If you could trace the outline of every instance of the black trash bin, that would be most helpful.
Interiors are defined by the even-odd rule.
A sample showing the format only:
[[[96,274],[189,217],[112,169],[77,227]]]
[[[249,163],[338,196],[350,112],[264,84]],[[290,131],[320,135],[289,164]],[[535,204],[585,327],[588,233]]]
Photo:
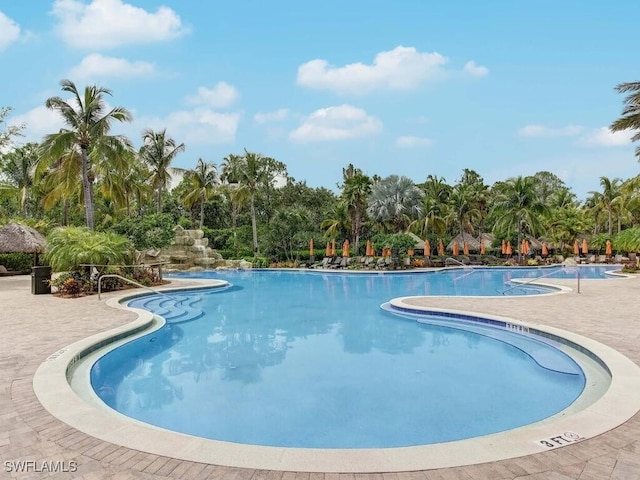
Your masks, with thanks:
[[[36,266],[32,267],[31,280],[31,293],[35,295],[40,294],[51,294],[51,288],[50,284],[51,276],[51,266]]]

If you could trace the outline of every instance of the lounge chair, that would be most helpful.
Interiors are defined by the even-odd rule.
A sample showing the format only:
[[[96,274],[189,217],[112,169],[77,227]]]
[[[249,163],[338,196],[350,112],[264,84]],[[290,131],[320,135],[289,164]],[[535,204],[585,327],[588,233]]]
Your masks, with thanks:
[[[341,258],[343,257],[335,257],[331,263],[329,264],[329,268],[340,268],[343,259]]]

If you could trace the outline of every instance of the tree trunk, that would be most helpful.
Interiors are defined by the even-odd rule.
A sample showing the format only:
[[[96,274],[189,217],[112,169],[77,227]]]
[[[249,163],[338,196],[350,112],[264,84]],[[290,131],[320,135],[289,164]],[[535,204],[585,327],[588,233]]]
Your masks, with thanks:
[[[88,152],[86,148],[82,148],[81,151],[82,162],[81,160],[82,167],[81,171],[82,175],[82,179],[84,200],[86,223],[87,227],[92,231],[94,228],[94,209],[91,183],[89,177],[89,167]]]
[[[203,198],[200,205],[200,224],[199,228],[201,229],[203,228],[204,216],[204,198]]]
[[[157,213],[162,213],[162,191],[161,187],[158,187],[157,194]]]
[[[250,203],[251,215],[252,227],[253,241],[254,255],[259,255],[259,250],[257,234],[256,214],[255,209],[254,194],[252,193],[250,197]]]

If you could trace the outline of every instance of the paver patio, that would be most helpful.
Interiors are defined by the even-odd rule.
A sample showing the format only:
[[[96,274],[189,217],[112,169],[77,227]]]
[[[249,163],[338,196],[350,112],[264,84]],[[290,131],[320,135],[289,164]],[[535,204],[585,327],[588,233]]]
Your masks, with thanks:
[[[483,464],[416,472],[368,474],[333,474],[263,471],[189,462],[128,449],[93,438],[57,420],[42,407],[33,392],[32,381],[36,369],[48,356],[67,345],[101,331],[125,324],[135,318],[133,313],[109,307],[95,296],[73,299],[62,299],[47,295],[30,295],[30,276],[0,278],[0,323],[3,339],[0,362],[0,478],[158,479],[162,478],[251,480],[324,480],[521,479],[537,480],[590,479],[640,480],[640,412],[622,425],[602,435],[565,447],[533,455]],[[423,305],[512,317],[533,324],[551,325],[592,338],[614,348],[640,365],[640,317],[637,306],[640,278],[608,280],[581,280],[581,293],[525,298],[424,298],[415,301]],[[36,472],[46,461],[58,462],[70,472]],[[18,461],[32,462],[28,471],[15,472]],[[576,288],[574,280],[555,280],[552,282]]]

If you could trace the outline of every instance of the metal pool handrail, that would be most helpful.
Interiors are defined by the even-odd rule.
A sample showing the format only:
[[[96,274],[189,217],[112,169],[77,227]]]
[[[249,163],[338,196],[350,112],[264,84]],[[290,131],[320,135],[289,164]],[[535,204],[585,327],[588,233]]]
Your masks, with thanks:
[[[178,299],[153,288],[141,284],[135,281],[122,276],[117,274],[108,274],[100,276],[98,280],[98,299],[101,300],[101,282],[103,278],[118,278],[124,281],[145,289],[149,290],[157,294],[159,294],[171,299],[179,303],[185,300],[183,299]]]

